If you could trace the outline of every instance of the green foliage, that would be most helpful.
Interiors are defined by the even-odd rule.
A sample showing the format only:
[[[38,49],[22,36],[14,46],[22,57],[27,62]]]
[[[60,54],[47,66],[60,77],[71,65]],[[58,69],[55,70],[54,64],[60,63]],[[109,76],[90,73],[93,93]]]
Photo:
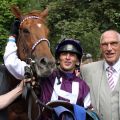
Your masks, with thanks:
[[[10,5],[14,4],[18,5],[23,12],[27,12],[36,9],[42,10],[47,7],[49,8],[48,25],[49,30],[50,28],[50,33],[49,38],[51,41],[51,49],[54,51],[55,46],[58,41],[64,37],[74,38],[80,40],[85,52],[88,52],[92,54],[95,60],[96,58],[100,56],[99,47],[99,39],[102,32],[108,29],[115,29],[119,31],[120,31],[120,12],[119,14],[120,8],[119,0],[1,0],[0,3],[0,15],[1,13],[0,20],[0,57],[1,59],[4,52],[4,50],[5,44],[7,40],[7,38],[9,34],[10,26],[14,18],[14,17],[11,13],[10,9]]]
[[[49,17],[49,26],[51,33],[50,37],[52,40],[53,41],[57,41],[53,43],[55,45],[58,40],[62,38],[60,37],[65,37],[78,39],[80,40],[82,45],[84,49],[84,52],[88,52],[93,54],[93,55],[95,59],[98,55],[99,57],[99,50],[98,45],[99,43],[98,38],[99,40],[100,31],[98,30],[99,24],[99,23],[94,20],[94,14],[95,14],[91,9],[87,9],[86,6],[87,5],[88,8],[89,4],[84,4],[76,1],[69,0],[67,1],[59,2],[59,5],[58,2],[51,2],[49,5],[50,10]],[[54,47],[55,46],[51,47],[54,48]],[[93,19],[94,21],[93,23]],[[95,51],[97,52],[94,52]]]
[[[14,18],[14,17],[10,10],[10,6],[13,4],[15,4],[19,6],[18,4],[21,3],[22,4],[23,1],[23,4],[25,0],[22,1],[22,3],[21,0],[0,0],[0,59],[1,63],[3,60],[2,61],[4,50],[6,43],[9,33],[11,24]]]
[[[82,45],[84,49],[84,52],[88,52],[92,54],[94,58],[95,59],[96,59],[100,56],[99,45],[99,39],[102,32],[108,29],[115,29],[119,31],[120,29],[120,24],[119,20],[120,16],[119,10],[120,8],[120,4],[111,0],[82,0],[81,2],[77,0],[63,0],[58,2],[58,1],[49,2],[48,7],[49,5],[50,10],[49,17],[49,27],[51,32],[50,39],[52,39],[52,41],[56,41],[53,45],[62,37],[70,37],[75,38],[80,40]],[[54,47],[55,46],[51,47],[54,48]]]

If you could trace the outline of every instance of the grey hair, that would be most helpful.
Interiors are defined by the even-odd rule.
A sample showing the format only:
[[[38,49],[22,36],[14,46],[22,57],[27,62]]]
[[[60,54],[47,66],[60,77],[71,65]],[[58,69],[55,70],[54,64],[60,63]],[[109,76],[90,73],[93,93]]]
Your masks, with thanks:
[[[113,32],[117,34],[119,42],[120,40],[120,33],[114,30],[108,30],[103,33],[102,34],[100,38],[100,44],[102,42],[104,34],[107,32]]]

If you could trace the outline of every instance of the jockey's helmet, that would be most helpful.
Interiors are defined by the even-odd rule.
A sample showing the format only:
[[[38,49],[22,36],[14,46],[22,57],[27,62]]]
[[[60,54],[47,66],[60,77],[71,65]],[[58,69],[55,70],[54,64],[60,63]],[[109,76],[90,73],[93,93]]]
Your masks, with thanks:
[[[80,61],[83,54],[83,52],[82,48],[80,44],[80,41],[75,39],[70,39],[66,38],[64,39],[60,42],[58,44],[56,47],[55,52],[55,58],[58,59],[61,52],[71,52],[76,54],[79,60]]]

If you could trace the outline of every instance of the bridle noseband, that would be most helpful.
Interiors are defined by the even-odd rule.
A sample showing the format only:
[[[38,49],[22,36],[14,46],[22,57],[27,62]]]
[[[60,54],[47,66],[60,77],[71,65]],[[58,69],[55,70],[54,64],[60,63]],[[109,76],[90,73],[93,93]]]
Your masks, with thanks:
[[[33,52],[38,44],[40,44],[40,42],[45,41],[47,42],[49,47],[50,47],[50,42],[47,40],[49,39],[43,38],[39,39],[32,47],[32,52]]]

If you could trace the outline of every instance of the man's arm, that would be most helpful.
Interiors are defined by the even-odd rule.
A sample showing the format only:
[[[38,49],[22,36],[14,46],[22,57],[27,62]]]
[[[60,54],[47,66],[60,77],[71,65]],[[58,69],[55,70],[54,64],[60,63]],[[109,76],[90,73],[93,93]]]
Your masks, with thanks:
[[[20,95],[21,95],[21,94],[23,90],[23,81],[21,81],[21,83],[15,88],[11,91],[5,94],[0,96],[0,109],[2,109],[6,107],[10,104]]]
[[[15,42],[15,38],[12,36],[11,35],[8,39],[8,42],[6,46],[4,55],[3,60],[4,58],[4,63],[8,70],[12,75],[18,79],[23,79],[24,77],[24,71],[25,73],[24,68],[27,64],[23,61],[20,60],[17,55],[17,47]]]
[[[35,78],[34,77],[32,78],[30,78],[22,80],[18,86],[17,84],[17,87],[7,93],[0,96],[0,109],[2,109],[6,107],[10,104],[17,98],[22,94],[24,87],[26,83],[31,83],[33,87],[35,84],[35,80],[34,82]]]
[[[8,39],[7,46],[6,46],[4,55],[3,60],[4,58],[4,63],[8,70],[12,75],[18,79],[23,79],[24,77],[24,70],[25,72],[24,68],[27,64],[23,61],[20,60],[17,55],[17,50],[16,41],[19,35],[19,31],[20,21],[18,18],[15,18],[15,19],[11,26],[10,33],[10,37]]]

